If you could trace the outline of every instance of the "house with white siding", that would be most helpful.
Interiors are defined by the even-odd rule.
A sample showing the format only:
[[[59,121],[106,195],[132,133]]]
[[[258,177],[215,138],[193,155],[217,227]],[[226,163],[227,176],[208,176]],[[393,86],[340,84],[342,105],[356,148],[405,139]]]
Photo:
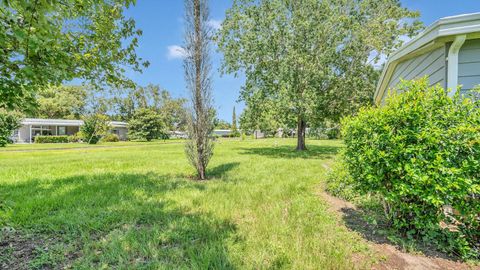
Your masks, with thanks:
[[[430,85],[440,84],[444,88],[451,89],[451,96],[457,91],[457,86],[461,85],[462,94],[480,84],[480,13],[474,13],[442,18],[427,28],[415,38],[408,42],[397,51],[391,55],[386,63],[375,93],[374,98],[376,104],[382,104],[389,90],[394,91],[401,79],[408,80],[429,76]]]
[[[49,119],[44,119],[26,118],[21,121],[21,127],[14,132],[12,139],[14,142],[23,143],[33,143],[36,136],[57,136],[68,135],[66,136],[74,135],[79,132],[80,128],[84,123],[82,120]],[[117,135],[120,140],[127,140],[127,123],[123,122],[113,121],[110,122],[111,130],[110,132]]]

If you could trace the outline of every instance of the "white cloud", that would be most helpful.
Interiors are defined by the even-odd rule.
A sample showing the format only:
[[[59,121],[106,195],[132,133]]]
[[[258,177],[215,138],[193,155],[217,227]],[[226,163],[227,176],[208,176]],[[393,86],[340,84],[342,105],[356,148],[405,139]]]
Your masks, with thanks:
[[[186,54],[186,53],[185,49],[180,46],[176,45],[172,45],[167,47],[168,51],[167,54],[167,58],[170,60],[177,59],[181,59],[185,58]]]
[[[223,21],[219,20],[212,19],[207,22],[209,26],[213,28],[215,30],[219,30],[221,27],[222,22]]]

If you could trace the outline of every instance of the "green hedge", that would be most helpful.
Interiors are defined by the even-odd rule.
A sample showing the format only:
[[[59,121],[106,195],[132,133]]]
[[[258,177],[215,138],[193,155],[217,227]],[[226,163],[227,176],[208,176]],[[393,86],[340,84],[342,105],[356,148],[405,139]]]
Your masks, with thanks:
[[[354,201],[358,196],[355,190],[355,181],[351,176],[346,168],[346,164],[342,158],[342,154],[341,153],[337,159],[331,169],[327,174],[326,181],[326,190],[331,194],[342,199],[350,201]]]
[[[37,143],[68,143],[69,141],[69,136],[36,136],[34,140],[36,144]]]
[[[76,133],[78,134],[68,136],[68,142],[71,143],[77,143],[82,142],[82,138],[83,139],[80,135],[81,134]]]
[[[389,96],[383,107],[362,109],[357,116],[344,119],[342,133],[346,146],[344,158],[349,173],[355,181],[356,189],[363,193],[376,194],[383,198],[384,210],[393,227],[408,237],[414,239],[421,239],[442,249],[467,258],[479,258],[480,238],[480,102],[457,95],[449,97],[448,92],[439,86],[428,87],[428,80],[404,82],[398,91],[404,94]]]
[[[118,135],[114,134],[108,134],[104,136],[103,136],[101,140],[103,142],[119,142],[119,140],[120,140]]]
[[[326,130],[326,134],[328,139],[331,140],[335,139],[339,139],[341,134],[340,133],[340,129],[338,127],[334,127]]]

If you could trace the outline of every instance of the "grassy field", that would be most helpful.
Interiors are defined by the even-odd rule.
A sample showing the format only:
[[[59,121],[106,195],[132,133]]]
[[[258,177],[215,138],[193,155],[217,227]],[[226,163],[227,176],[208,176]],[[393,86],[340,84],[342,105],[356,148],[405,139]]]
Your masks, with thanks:
[[[152,145],[152,142],[138,142],[134,143],[121,141],[122,142],[103,142],[93,145],[89,144],[73,143],[66,143],[44,144],[12,144],[7,146],[9,147],[0,148],[0,152],[24,151],[41,150],[69,149],[80,148],[89,148],[122,147],[135,147],[145,145]],[[168,140],[155,142],[153,143],[160,144],[164,144],[179,143],[183,141],[180,139],[172,139]]]
[[[100,145],[96,147],[80,148],[73,143],[64,148],[57,145],[10,146],[0,152],[0,243],[4,243],[0,255],[0,266],[24,268],[127,269],[345,269],[368,267],[354,262],[353,258],[368,251],[365,243],[358,235],[347,230],[319,196],[326,168],[341,147],[339,141],[308,141],[309,151],[301,153],[293,151],[296,141],[287,139],[232,141],[218,141],[208,172],[210,181],[200,182],[191,180],[194,172],[187,163],[182,142],[128,143]]]

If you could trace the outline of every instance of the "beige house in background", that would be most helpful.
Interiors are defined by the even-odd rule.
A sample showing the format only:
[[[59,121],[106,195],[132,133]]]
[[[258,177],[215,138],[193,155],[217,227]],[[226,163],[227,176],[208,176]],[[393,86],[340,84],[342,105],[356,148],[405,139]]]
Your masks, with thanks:
[[[451,96],[455,93],[458,85],[461,85],[461,91],[466,92],[480,84],[480,13],[474,13],[442,18],[434,23],[413,39],[407,43],[389,57],[379,81],[374,97],[375,104],[382,104],[390,89],[395,92],[395,88],[402,79],[407,80],[428,76],[432,85],[439,84],[445,88],[452,89]]]
[[[51,136],[74,135],[79,131],[84,122],[81,120],[48,119],[42,119],[26,118],[21,123],[21,127],[15,131],[12,137],[12,141],[19,143],[33,143],[35,136]],[[119,136],[120,140],[127,140],[127,123],[123,122],[112,121],[110,124],[112,128],[111,132]]]

